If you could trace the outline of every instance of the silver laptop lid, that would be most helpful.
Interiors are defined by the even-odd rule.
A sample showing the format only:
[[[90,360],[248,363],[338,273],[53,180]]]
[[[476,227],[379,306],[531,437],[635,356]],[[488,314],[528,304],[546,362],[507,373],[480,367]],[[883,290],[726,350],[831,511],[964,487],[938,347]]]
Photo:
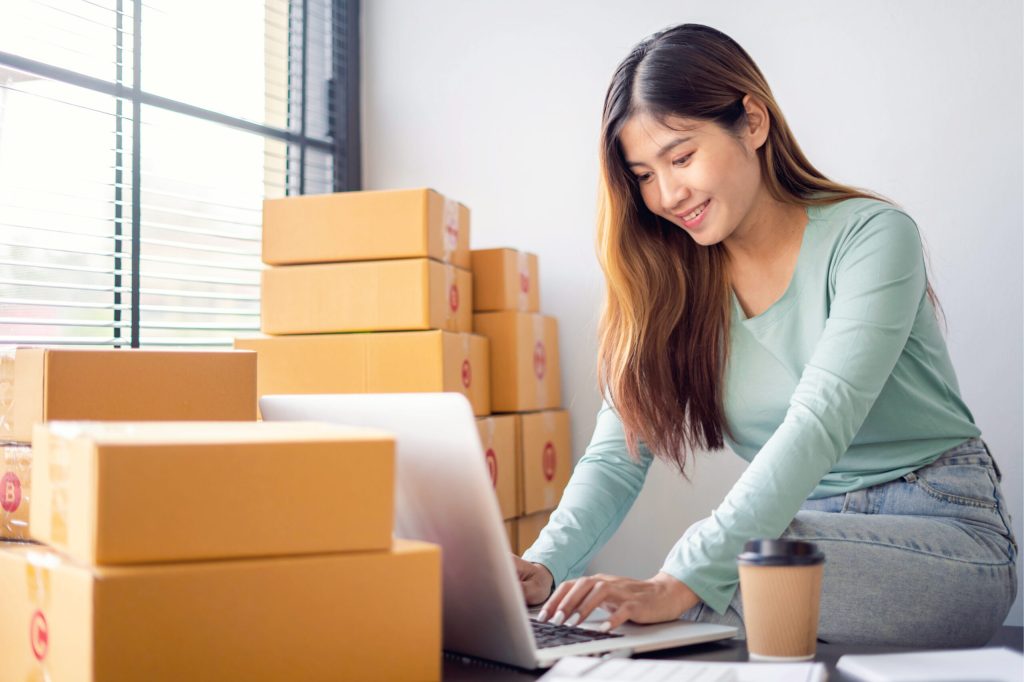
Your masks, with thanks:
[[[424,393],[412,394],[300,395],[265,396],[259,400],[264,420],[312,420],[384,429],[396,435],[396,536],[441,544],[443,561],[443,644],[445,649],[528,668],[536,667],[538,660],[519,583],[470,404],[460,393]]]

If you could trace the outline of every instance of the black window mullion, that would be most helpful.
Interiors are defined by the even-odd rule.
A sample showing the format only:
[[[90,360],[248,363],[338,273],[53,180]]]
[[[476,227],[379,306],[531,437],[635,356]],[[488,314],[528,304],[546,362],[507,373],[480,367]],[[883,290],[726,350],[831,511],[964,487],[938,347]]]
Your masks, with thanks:
[[[131,281],[131,348],[140,348],[140,257],[141,235],[140,228],[141,212],[140,208],[141,200],[141,147],[140,143],[141,121],[141,100],[139,96],[141,92],[141,34],[142,0],[133,0],[134,7],[133,24],[133,78],[132,109],[133,113],[132,128],[132,245],[131,260],[132,264]]]
[[[114,211],[115,215],[114,226],[115,237],[114,250],[114,309],[113,313],[115,346],[120,348],[122,312],[121,308],[122,300],[121,255],[123,248],[122,242],[123,196],[123,100],[115,97],[115,156],[114,173],[115,177],[114,192],[115,196]],[[115,82],[119,85],[123,85],[123,0],[117,0],[115,67]]]

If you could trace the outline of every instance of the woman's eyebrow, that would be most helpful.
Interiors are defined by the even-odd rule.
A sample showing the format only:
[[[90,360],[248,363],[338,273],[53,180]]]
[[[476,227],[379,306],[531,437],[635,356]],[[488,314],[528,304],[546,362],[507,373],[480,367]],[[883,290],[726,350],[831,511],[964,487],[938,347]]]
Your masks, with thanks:
[[[656,154],[656,159],[661,157],[673,148],[683,143],[692,139],[692,136],[688,136],[681,138],[676,138],[663,145]],[[647,165],[642,162],[631,162],[627,161],[627,167],[630,168],[642,165]]]

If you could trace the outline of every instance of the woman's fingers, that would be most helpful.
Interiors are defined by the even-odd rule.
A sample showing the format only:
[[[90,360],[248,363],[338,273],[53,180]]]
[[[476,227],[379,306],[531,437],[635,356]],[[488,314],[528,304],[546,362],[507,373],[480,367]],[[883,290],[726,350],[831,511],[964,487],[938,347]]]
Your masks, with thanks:
[[[636,602],[630,599],[621,602],[618,607],[611,612],[609,618],[600,625],[598,629],[604,632],[608,632],[620,626],[632,617],[636,607]]]
[[[596,608],[603,605],[610,610],[614,610],[616,608],[614,603],[605,604],[605,602],[614,601],[614,590],[609,589],[609,583],[602,581],[597,581],[591,590],[585,597],[577,608],[575,614],[571,614],[566,622],[567,625],[575,625],[586,620]]]

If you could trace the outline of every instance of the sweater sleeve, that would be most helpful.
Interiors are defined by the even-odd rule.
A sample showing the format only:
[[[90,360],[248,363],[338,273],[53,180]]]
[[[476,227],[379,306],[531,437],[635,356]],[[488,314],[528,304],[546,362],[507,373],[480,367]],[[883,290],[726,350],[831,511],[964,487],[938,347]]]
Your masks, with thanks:
[[[922,247],[916,224],[900,210],[887,208],[855,223],[837,244],[830,260],[830,288],[835,287],[827,322],[792,396],[783,420],[709,519],[676,543],[661,569],[682,581],[716,612],[725,613],[738,585],[736,558],[747,539],[780,537],[803,502],[846,451],[893,370],[905,346],[927,287]]]
[[[536,541],[523,555],[524,560],[544,564],[551,572],[556,584],[581,575],[592,558],[614,534],[631,507],[642,487],[652,460],[650,452],[641,445],[639,462],[632,460],[627,451],[622,423],[612,407],[606,401],[599,411],[592,440],[574,469],[560,502]]]

